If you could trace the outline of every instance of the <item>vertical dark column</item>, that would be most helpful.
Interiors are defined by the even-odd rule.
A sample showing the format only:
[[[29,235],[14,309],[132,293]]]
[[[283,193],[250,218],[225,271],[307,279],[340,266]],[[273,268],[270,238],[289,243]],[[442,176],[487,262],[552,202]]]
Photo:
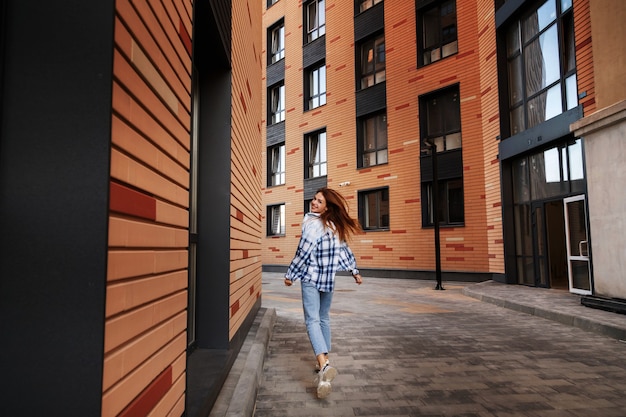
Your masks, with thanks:
[[[104,327],[108,228],[108,197],[110,162],[111,107],[114,11],[114,1],[87,2],[83,1],[50,2],[46,0],[19,1],[9,0],[2,3],[5,15],[1,29],[4,43],[2,58],[0,156],[0,367],[2,374],[0,381],[0,415],[99,415],[101,410]]]
[[[194,42],[193,59],[198,72],[199,92],[198,179],[198,227],[196,295],[197,310],[196,335],[197,347],[203,349],[229,349],[229,339],[230,239],[231,157],[231,111],[230,22],[231,5],[229,0],[197,1],[194,11]]]

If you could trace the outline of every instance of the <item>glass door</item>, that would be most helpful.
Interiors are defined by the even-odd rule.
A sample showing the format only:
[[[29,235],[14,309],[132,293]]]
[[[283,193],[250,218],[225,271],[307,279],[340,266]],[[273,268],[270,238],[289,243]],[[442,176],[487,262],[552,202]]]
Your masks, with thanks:
[[[568,270],[569,287],[570,292],[580,294],[591,294],[591,282],[587,219],[585,201],[585,195],[580,195],[563,199],[564,207]]]

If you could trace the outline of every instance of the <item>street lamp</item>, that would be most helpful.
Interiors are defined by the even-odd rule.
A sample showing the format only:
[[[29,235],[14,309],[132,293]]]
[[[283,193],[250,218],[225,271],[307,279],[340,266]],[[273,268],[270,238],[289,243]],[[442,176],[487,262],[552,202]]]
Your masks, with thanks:
[[[432,139],[425,139],[425,144],[429,147],[432,159],[432,179],[433,183],[432,188],[432,207],[434,228],[435,256],[435,269],[436,283],[435,290],[444,290],[442,283],[441,261],[440,244],[439,198],[438,174],[437,157],[437,147]]]

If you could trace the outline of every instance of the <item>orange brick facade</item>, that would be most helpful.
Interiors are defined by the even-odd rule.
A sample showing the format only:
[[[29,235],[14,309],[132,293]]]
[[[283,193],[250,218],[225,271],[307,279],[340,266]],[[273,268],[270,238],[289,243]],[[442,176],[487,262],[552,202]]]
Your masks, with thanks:
[[[134,2],[119,0],[116,8],[111,168],[109,237],[102,416],[131,415],[182,415],[185,411],[188,308],[189,226],[192,117],[192,28],[193,5],[191,0],[183,2]],[[223,174],[230,176],[230,240],[222,243],[230,246],[230,273],[228,277],[198,277],[198,279],[229,279],[229,314],[228,339],[231,340],[250,316],[261,295],[260,235],[260,171],[254,168],[259,165],[260,65],[260,18],[250,19],[261,14],[258,2],[233,2],[232,63],[231,171]],[[209,257],[212,253],[199,253],[198,256]]]
[[[499,131],[497,79],[493,1],[457,0],[459,50],[457,54],[422,68],[417,67],[415,2],[386,2],[384,12],[386,67],[386,100],[388,147],[388,164],[357,169],[356,148],[354,2],[326,2],[326,41],[327,104],[310,111],[303,111],[302,24],[302,4],[281,0],[264,11],[264,26],[269,27],[283,17],[285,26],[286,146],[286,185],[264,188],[264,205],[286,203],[286,236],[263,238],[263,265],[288,265],[298,241],[303,210],[303,134],[325,126],[327,132],[328,186],[340,190],[350,203],[351,215],[358,216],[357,191],[380,187],[389,187],[390,227],[388,231],[370,232],[355,237],[351,243],[360,268],[379,270],[433,271],[435,264],[433,228],[423,228],[421,214],[419,97],[447,86],[459,85],[462,132],[465,221],[463,227],[441,228],[441,257],[443,271],[503,273],[503,253],[497,138]]]

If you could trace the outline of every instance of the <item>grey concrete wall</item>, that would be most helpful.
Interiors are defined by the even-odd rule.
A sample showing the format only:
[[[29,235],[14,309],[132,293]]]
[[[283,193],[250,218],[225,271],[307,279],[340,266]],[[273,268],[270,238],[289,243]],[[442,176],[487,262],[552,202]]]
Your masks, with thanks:
[[[626,299],[626,222],[624,218],[626,214],[626,100],[594,113],[571,126],[576,135],[584,138],[587,178],[591,249],[594,274],[594,295]]]

